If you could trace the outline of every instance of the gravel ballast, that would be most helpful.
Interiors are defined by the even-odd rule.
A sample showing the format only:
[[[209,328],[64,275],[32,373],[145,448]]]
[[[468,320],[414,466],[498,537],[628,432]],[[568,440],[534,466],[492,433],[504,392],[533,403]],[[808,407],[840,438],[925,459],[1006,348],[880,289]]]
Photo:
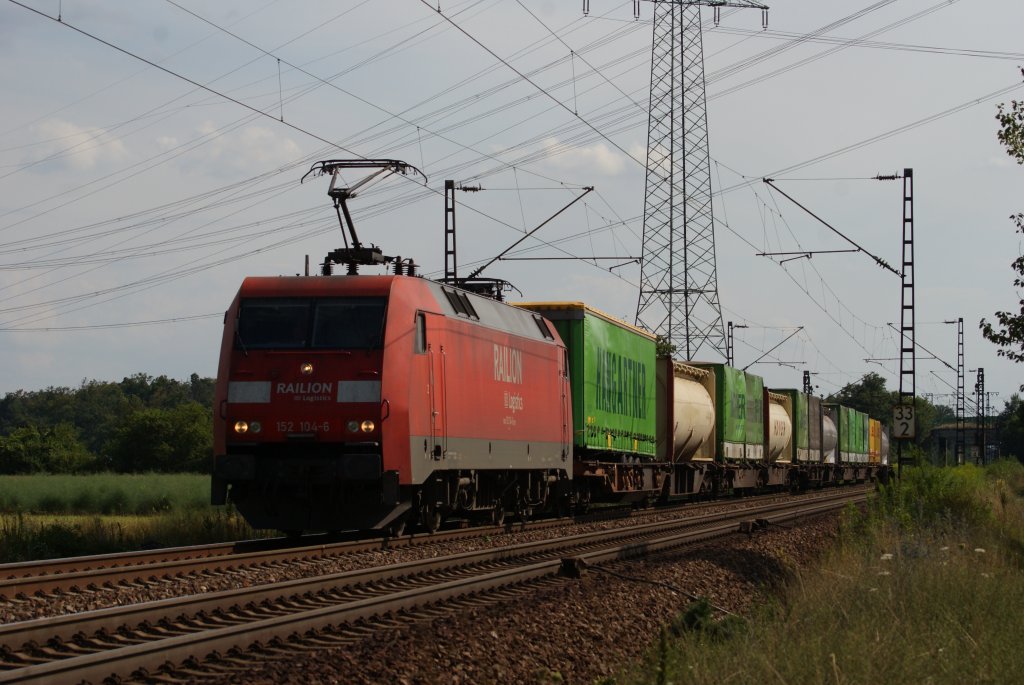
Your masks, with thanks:
[[[290,682],[424,685],[436,683],[593,683],[596,679],[614,674],[647,651],[665,625],[692,603],[689,595],[666,588],[666,584],[693,595],[707,597],[712,604],[743,616],[776,584],[788,581],[792,572],[813,560],[835,540],[839,515],[827,515],[786,528],[774,528],[748,536],[738,535],[653,559],[618,563],[611,570],[640,580],[628,580],[591,569],[579,580],[564,580],[513,601],[468,610],[401,628],[376,631],[357,643],[337,648],[308,651],[231,675],[230,683],[271,683]]]

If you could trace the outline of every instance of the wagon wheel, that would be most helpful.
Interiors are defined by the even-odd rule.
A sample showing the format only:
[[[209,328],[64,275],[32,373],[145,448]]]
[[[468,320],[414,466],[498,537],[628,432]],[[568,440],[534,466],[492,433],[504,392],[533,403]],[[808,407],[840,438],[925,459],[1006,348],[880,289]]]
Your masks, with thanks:
[[[767,483],[767,475],[765,471],[759,470],[757,475],[756,482],[756,488],[761,489],[765,487]]]
[[[705,474],[701,481],[698,492],[698,499],[703,500],[707,500],[713,498],[713,479],[710,475]]]
[[[496,501],[491,512],[491,520],[494,525],[499,526],[503,525],[505,518],[505,508],[503,503],[500,499]]]

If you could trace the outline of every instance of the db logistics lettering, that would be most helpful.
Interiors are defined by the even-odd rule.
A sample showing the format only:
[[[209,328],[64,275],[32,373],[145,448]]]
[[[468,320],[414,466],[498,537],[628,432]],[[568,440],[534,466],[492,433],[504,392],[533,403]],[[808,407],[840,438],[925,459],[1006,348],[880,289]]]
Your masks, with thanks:
[[[598,347],[596,365],[596,405],[599,410],[631,417],[643,419],[647,417],[647,366],[636,360]]]
[[[523,411],[524,405],[523,397],[521,395],[512,393],[505,391],[503,398],[503,406],[507,409],[511,409],[514,414],[517,411]]]

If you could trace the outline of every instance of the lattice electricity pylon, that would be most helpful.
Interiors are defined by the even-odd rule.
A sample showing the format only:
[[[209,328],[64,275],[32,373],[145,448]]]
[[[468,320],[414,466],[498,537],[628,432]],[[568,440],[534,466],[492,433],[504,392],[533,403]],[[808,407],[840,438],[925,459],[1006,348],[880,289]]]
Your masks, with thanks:
[[[636,319],[637,324],[669,340],[688,361],[709,348],[726,358],[726,339],[718,296],[705,83],[702,42],[701,5],[713,6],[716,23],[722,7],[757,8],[767,12],[767,6],[751,0],[654,0],[653,36],[641,283]]]

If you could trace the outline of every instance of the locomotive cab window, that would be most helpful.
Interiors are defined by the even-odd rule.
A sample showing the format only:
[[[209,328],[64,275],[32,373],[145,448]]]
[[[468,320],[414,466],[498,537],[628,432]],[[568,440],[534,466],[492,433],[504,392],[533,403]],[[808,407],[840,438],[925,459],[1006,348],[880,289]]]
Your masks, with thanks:
[[[385,298],[336,298],[316,301],[314,307],[313,330],[311,347],[325,349],[381,349],[383,342],[383,332],[385,317]]]
[[[279,298],[243,300],[239,308],[237,332],[235,343],[236,348],[255,349],[300,349],[306,347],[308,336],[308,325],[311,302],[307,299],[291,299]]]
[[[263,298],[243,300],[240,305],[235,347],[247,349],[378,349],[382,348],[386,306],[385,298]]]

